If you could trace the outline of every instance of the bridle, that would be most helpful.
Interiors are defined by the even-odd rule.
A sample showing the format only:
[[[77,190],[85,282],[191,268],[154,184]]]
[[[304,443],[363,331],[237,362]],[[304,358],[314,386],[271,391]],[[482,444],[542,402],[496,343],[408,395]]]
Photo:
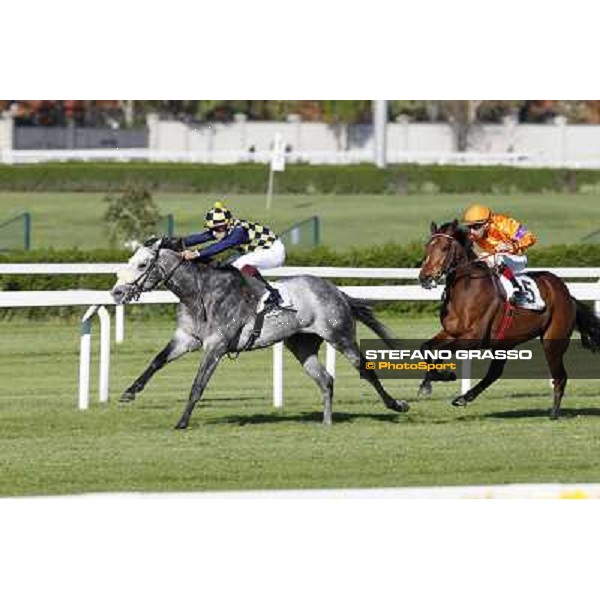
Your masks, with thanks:
[[[461,263],[457,263],[453,267],[452,264],[455,260],[457,252],[456,244],[459,248],[463,248],[460,242],[452,235],[440,232],[435,232],[427,242],[426,247],[437,237],[447,238],[453,243],[452,248],[452,252],[447,254],[444,263],[438,272],[438,277],[433,279],[438,279],[444,275],[447,276],[451,274],[455,271],[462,265],[475,263],[484,261],[490,254],[480,255],[473,259]]]
[[[132,292],[129,299],[138,300],[143,292],[150,292],[157,288],[161,283],[165,285],[170,281],[174,274],[185,261],[185,258],[181,257],[178,262],[170,272],[166,273],[159,262],[161,246],[159,246],[154,254],[154,256],[146,270],[137,277],[130,285],[132,289]],[[160,277],[150,288],[143,290],[144,286],[154,269],[158,270]]]
[[[433,279],[439,278],[443,275],[448,275],[458,268],[458,265],[452,267],[452,263],[454,262],[456,255],[456,246],[452,244],[452,253],[448,252],[448,253],[442,266],[438,272],[439,273],[438,277]],[[431,235],[431,237],[427,243],[426,247],[430,245],[435,238],[448,238],[452,243],[462,247],[459,241],[453,236],[442,232],[438,232]]]

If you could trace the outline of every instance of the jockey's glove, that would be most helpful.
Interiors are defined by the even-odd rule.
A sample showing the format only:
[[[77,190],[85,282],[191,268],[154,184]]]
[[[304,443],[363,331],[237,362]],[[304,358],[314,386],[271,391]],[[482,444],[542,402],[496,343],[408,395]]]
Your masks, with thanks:
[[[513,244],[512,244],[508,242],[502,242],[497,245],[496,250],[497,252],[510,253],[514,253],[515,251]]]
[[[182,257],[187,260],[193,260],[197,258],[198,254],[198,252],[194,250],[190,250],[186,249],[181,254]]]

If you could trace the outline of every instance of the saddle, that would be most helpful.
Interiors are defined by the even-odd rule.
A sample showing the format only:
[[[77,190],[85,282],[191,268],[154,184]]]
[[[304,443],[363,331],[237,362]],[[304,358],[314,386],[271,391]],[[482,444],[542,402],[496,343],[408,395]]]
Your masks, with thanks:
[[[527,310],[538,311],[545,310],[546,304],[540,293],[539,288],[534,278],[525,273],[520,273],[515,276],[522,292],[514,295],[513,303],[516,307]],[[501,285],[502,289],[504,293],[504,287]]]
[[[246,351],[252,348],[252,347],[261,334],[265,318],[274,314],[279,314],[280,311],[272,312],[265,304],[266,299],[269,297],[270,293],[264,284],[255,278],[242,273],[248,287],[243,288],[243,293],[252,296],[252,300],[257,302],[255,311],[253,327],[247,341],[242,349],[228,354],[229,359],[236,359],[239,355],[241,351]],[[270,284],[280,290],[281,296],[285,305],[282,310],[289,310],[296,313],[288,296],[279,284]],[[241,326],[240,333],[243,328],[244,325]]]
[[[247,285],[244,289],[246,293],[250,295],[253,294],[258,297],[256,308],[257,315],[264,311],[266,301],[270,294],[270,293],[266,286],[257,278],[241,273]],[[282,310],[292,310],[296,312],[293,308],[293,302],[280,283],[271,283],[270,285],[279,291],[282,299]]]

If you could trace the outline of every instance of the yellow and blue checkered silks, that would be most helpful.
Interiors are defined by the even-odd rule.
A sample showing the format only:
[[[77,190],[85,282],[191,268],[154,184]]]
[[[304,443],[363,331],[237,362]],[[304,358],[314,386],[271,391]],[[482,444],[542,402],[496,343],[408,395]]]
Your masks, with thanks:
[[[241,250],[247,253],[259,249],[269,249],[278,238],[278,237],[271,229],[259,223],[255,223],[242,220],[236,219],[233,226],[238,227],[243,227],[246,231],[248,235],[248,242],[240,246]]]
[[[205,220],[205,225],[208,229],[212,229],[216,227],[229,226],[232,220],[232,213],[220,202],[215,202],[214,207],[207,212]]]
[[[271,229],[261,224],[234,218],[231,212],[226,208],[222,202],[215,202],[213,208],[209,210],[206,216],[205,224],[208,229],[225,226],[229,229],[240,227],[244,228],[248,235],[248,242],[238,247],[245,253],[260,249],[269,249],[278,238],[278,237]]]

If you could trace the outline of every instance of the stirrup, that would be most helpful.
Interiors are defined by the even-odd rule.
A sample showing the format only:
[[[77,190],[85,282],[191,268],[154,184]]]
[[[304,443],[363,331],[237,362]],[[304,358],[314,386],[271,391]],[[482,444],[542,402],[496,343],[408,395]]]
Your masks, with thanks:
[[[266,298],[264,304],[264,308],[267,312],[271,312],[282,309],[281,304],[281,298],[276,298],[271,295]]]
[[[268,297],[264,300],[263,310],[267,313],[277,313],[282,311],[286,311],[297,312],[292,306],[284,306],[284,300],[281,295],[279,291],[275,289],[276,290],[271,291]]]

